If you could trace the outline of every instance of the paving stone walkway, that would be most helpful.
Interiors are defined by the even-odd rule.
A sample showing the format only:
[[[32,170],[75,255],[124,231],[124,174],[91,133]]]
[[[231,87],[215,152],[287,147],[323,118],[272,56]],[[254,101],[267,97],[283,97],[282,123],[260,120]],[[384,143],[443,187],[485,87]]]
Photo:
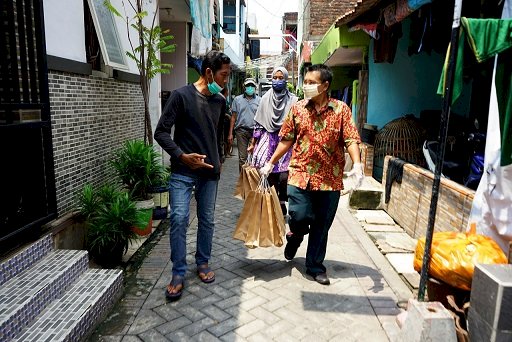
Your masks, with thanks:
[[[238,176],[237,157],[227,159],[219,186],[216,214],[216,227],[210,264],[216,273],[216,281],[211,284],[202,284],[195,273],[194,257],[197,220],[194,213],[187,237],[189,271],[183,296],[179,301],[170,303],[165,300],[164,290],[170,279],[171,270],[168,228],[160,230],[137,271],[126,280],[127,284],[123,298],[91,337],[90,341],[300,341],[393,341],[397,333],[395,317],[400,311],[396,303],[407,299],[411,294],[382,254],[377,249],[354,216],[347,208],[347,200],[342,198],[330,235],[325,264],[331,281],[331,286],[321,286],[305,274],[305,242],[300,248],[295,259],[289,262],[284,259],[283,248],[262,248],[249,250],[231,237],[244,202],[233,197],[232,193]],[[191,214],[196,211],[193,202]],[[167,219],[161,224],[169,225]]]

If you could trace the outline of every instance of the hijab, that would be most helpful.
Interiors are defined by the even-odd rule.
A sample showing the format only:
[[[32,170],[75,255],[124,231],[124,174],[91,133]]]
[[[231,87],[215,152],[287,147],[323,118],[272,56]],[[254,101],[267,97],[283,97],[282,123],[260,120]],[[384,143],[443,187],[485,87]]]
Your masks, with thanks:
[[[287,88],[280,92],[276,92],[272,87],[262,97],[255,115],[255,121],[263,127],[269,132],[273,132],[278,131],[281,127],[285,117],[289,111],[291,107],[298,99],[296,96],[289,92]],[[280,70],[283,74],[286,81],[288,77],[288,71],[283,67],[278,67],[273,70],[272,77]]]

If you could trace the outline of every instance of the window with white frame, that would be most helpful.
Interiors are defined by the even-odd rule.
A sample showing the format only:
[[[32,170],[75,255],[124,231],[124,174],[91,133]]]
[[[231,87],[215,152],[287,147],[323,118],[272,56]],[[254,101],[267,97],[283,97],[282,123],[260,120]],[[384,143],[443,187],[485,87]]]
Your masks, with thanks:
[[[104,58],[104,63],[116,69],[128,70],[128,68],[125,57],[125,54],[122,48],[122,45],[119,39],[119,35],[116,27],[113,15],[104,4],[104,0],[87,0],[93,20],[102,55]]]

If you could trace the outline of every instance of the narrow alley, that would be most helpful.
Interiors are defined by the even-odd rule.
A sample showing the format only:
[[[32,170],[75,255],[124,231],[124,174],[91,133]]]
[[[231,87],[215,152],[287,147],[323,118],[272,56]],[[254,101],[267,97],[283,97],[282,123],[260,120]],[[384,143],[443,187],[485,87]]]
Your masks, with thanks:
[[[239,241],[233,239],[232,234],[244,202],[233,197],[232,193],[238,176],[236,156],[227,159],[219,186],[216,214],[216,231],[214,236],[212,258],[210,264],[216,273],[216,281],[211,284],[202,284],[195,273],[194,256],[197,219],[192,217],[187,241],[189,270],[182,298],[176,302],[167,302],[164,293],[170,274],[168,222],[163,221],[154,246],[144,259],[138,271],[132,277],[128,276],[124,295],[92,337],[90,341],[254,341],[387,341],[398,332],[394,317],[399,313],[397,292],[407,298],[407,287],[399,279],[390,285],[379,270],[394,271],[367,236],[359,223],[347,208],[346,198],[341,201],[330,235],[325,264],[331,281],[331,286],[321,286],[306,275],[304,266],[305,242],[300,248],[295,259],[289,263],[284,259],[283,248],[261,248],[249,250]]]

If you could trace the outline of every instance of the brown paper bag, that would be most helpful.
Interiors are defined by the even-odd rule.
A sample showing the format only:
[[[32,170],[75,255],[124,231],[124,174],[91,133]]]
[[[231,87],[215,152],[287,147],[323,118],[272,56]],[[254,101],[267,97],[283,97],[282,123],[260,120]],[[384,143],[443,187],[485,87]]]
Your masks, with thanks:
[[[275,220],[275,224],[273,228],[273,237],[274,245],[278,247],[282,246],[284,242],[283,238],[286,232],[285,224],[286,225],[277,193],[273,185],[270,189],[270,199],[272,204],[272,208],[273,220]]]
[[[246,173],[245,174],[244,169],[243,167],[241,172],[240,172],[238,180],[233,194],[234,196],[235,197],[239,199],[245,199],[244,186],[244,180]]]
[[[248,179],[249,185],[249,189],[252,190],[256,190],[258,187],[261,178],[258,170],[253,166],[248,166],[246,169],[246,175]]]
[[[247,196],[250,190],[254,190],[257,188],[260,180],[260,176],[258,170],[254,167],[247,163],[242,166],[238,181],[233,194],[235,197],[244,200]]]
[[[259,229],[258,246],[261,247],[270,247],[274,245],[274,239],[275,221],[273,218],[273,214],[271,194],[268,192],[262,192],[262,205],[260,225]]]
[[[235,230],[233,234],[233,238],[244,241],[244,245],[249,248],[277,246],[279,247],[283,245],[283,238],[285,231],[285,224],[276,191],[273,187],[269,187],[268,181],[263,178],[255,190],[250,190],[246,198],[244,205]]]
[[[260,223],[261,205],[261,194],[255,191],[251,191],[245,200],[244,206],[237,222],[237,225],[233,234],[233,238],[246,242],[250,228],[251,230],[251,234],[254,229],[259,227]]]

